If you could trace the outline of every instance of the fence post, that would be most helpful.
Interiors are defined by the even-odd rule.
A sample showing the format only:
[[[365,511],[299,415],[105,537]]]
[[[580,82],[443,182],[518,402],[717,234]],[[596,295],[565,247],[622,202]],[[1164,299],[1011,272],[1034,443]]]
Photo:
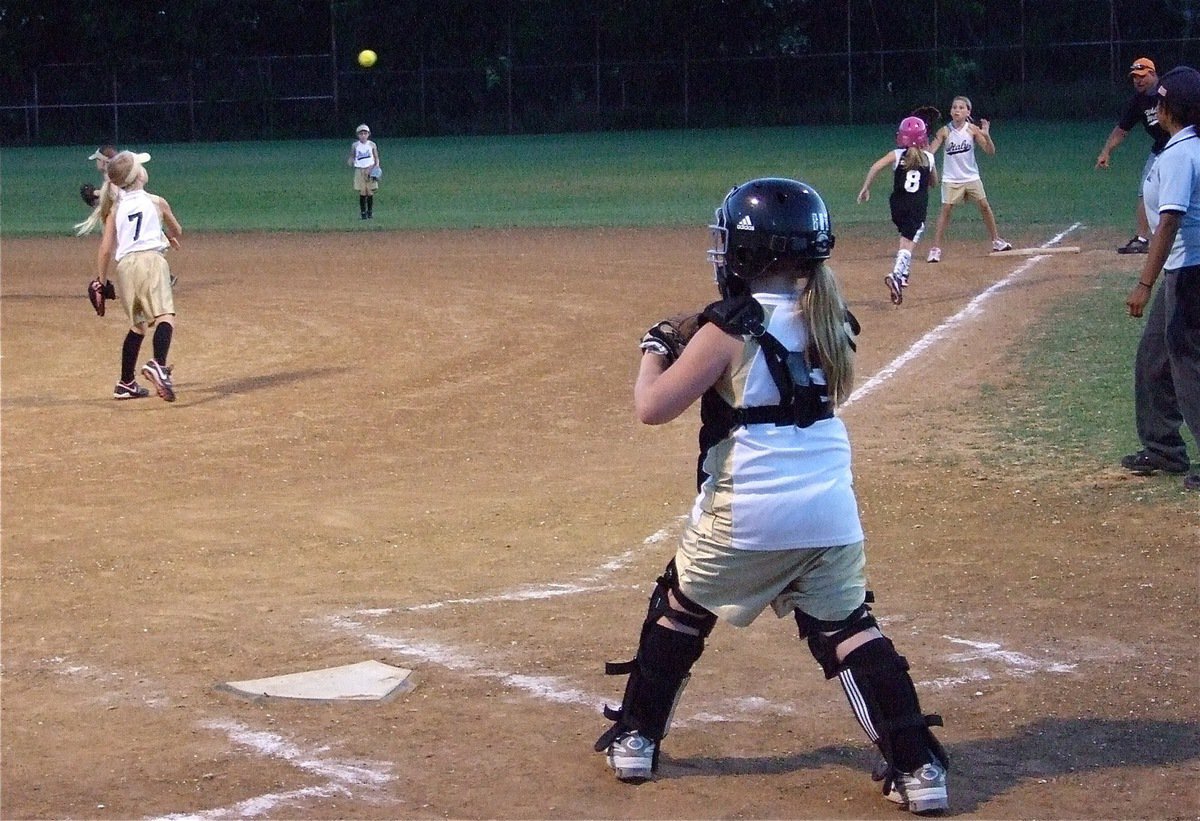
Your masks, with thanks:
[[[846,48],[847,70],[847,123],[854,123],[853,108],[854,104],[853,85],[853,72],[851,26],[851,12],[852,0],[847,0],[846,7]]]
[[[195,115],[195,100],[193,64],[189,60],[187,80],[188,98],[189,140],[194,143],[197,139]]]
[[[689,81],[690,47],[689,38],[685,38],[683,44],[684,55],[683,64],[683,124],[684,128],[689,127],[689,119],[690,109],[689,100],[690,96],[689,89]]]
[[[594,80],[596,113],[598,117],[602,111],[601,102],[601,66],[600,43],[600,24],[599,11],[597,11],[594,20]]]
[[[28,109],[26,113],[27,135],[34,139],[40,139],[39,87],[37,70],[35,69],[33,75],[33,130],[31,135],[29,132],[29,114]],[[31,138],[30,144],[33,143]]]
[[[115,145],[121,145],[121,141],[119,131],[119,114],[118,93],[117,68],[112,68],[112,98],[113,120],[113,137]]]
[[[514,133],[513,92],[512,78],[513,72],[512,12],[510,5],[506,31],[506,47],[507,59],[505,63],[506,98],[507,116],[507,132],[510,134]]]

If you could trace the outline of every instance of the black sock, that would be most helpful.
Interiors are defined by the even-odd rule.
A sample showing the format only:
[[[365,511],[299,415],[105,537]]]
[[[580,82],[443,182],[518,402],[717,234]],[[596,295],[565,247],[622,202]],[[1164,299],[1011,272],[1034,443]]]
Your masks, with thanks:
[[[366,198],[366,210],[369,217],[373,214],[373,195],[368,195]]]
[[[136,365],[144,335],[136,333],[131,328],[128,332],[123,344],[121,362],[121,382],[128,384],[134,381]]]
[[[153,338],[153,348],[155,360],[161,365],[166,366],[168,353],[172,338],[173,332],[173,324],[166,322],[160,322],[157,326]]]
[[[360,212],[363,214],[367,213],[367,200],[368,198],[364,195],[360,195],[359,199],[360,201]]]

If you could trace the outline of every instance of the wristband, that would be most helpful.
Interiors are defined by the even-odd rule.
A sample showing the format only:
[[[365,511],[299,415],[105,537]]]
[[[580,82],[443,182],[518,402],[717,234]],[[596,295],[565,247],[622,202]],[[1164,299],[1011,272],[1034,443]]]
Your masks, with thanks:
[[[1142,286],[1150,290],[1153,288],[1152,284],[1148,284],[1140,280],[1139,280],[1137,284]]]

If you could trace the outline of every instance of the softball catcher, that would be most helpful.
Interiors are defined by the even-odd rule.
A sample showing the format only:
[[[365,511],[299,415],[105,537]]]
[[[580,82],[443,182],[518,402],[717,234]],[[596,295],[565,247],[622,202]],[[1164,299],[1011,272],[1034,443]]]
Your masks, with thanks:
[[[721,297],[700,314],[695,331],[671,319],[653,326],[641,339],[642,358],[634,391],[636,413],[644,424],[661,424],[677,418],[699,398],[701,422],[698,491],[680,546],[653,588],[634,659],[606,666],[608,674],[629,675],[620,707],[603,709],[612,726],[595,742],[620,780],[637,783],[653,777],[676,705],[715,625],[722,619],[737,627],[747,626],[769,606],[780,617],[791,616],[827,678],[839,679],[857,720],[884,757],[876,776],[887,796],[918,815],[947,809],[946,754],[929,729],[942,721],[923,713],[905,660],[883,634],[871,612],[861,525],[853,490],[848,433],[834,411],[852,389],[855,323],[827,261],[835,244],[829,214],[819,194],[801,181],[765,177],[734,187],[717,210],[710,255]]]

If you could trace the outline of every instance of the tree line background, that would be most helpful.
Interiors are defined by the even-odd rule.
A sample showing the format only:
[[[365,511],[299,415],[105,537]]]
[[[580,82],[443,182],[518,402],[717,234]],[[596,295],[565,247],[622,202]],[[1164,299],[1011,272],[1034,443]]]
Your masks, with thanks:
[[[13,145],[346,137],[363,120],[379,135],[408,136],[747,126],[893,121],[923,102],[948,110],[950,96],[966,93],[981,116],[1059,119],[1113,118],[1131,90],[1126,69],[1135,57],[1150,56],[1163,71],[1177,64],[1200,64],[1196,28],[1199,0],[589,0],[181,0],[137,0],[124,4],[76,0],[9,0],[0,4],[0,143]],[[364,47],[378,52],[379,62],[371,69],[359,68],[354,57]]]

